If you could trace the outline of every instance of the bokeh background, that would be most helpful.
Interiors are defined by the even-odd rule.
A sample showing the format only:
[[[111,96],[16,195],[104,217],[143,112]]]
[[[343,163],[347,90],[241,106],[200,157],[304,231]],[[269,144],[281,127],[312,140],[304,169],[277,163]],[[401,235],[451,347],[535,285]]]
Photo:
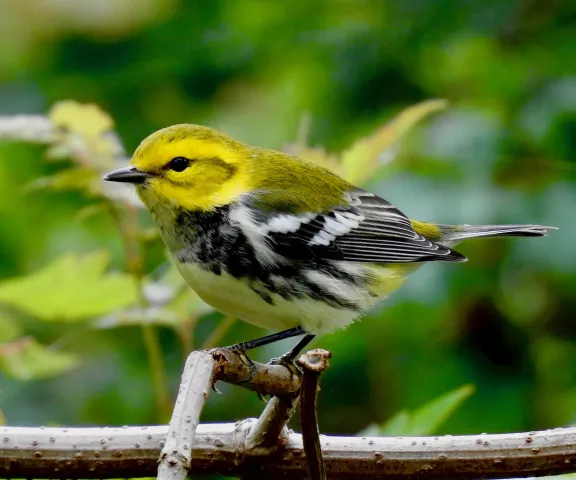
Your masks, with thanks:
[[[148,133],[171,124],[187,122],[214,126],[247,142],[282,149],[307,132],[309,145],[337,154],[373,132],[411,105],[434,98],[448,99],[451,107],[422,121],[387,152],[364,186],[388,199],[412,217],[444,223],[537,223],[561,227],[547,238],[471,241],[459,249],[471,259],[465,265],[427,265],[414,274],[402,290],[349,329],[318,339],[313,345],[334,351],[333,363],[323,380],[319,419],[323,433],[354,434],[372,425],[383,425],[401,410],[412,411],[448,392],[471,383],[475,392],[434,431],[452,434],[519,431],[569,425],[576,421],[576,3],[568,1],[496,0],[465,2],[456,0],[300,1],[56,0],[0,0],[0,115],[43,114],[56,102],[67,99],[96,104],[111,115],[129,154]],[[216,341],[222,346],[266,333],[193,304],[184,318],[156,322],[153,315],[114,315],[119,309],[71,318],[42,315],[42,303],[54,295],[29,287],[28,298],[41,312],[0,301],[0,409],[9,425],[101,425],[147,424],[166,421],[187,349]],[[112,273],[128,271],[121,235],[112,215],[87,192],[29,188],[31,182],[66,168],[66,162],[47,162],[45,147],[3,140],[0,144],[0,289],[71,254],[110,253]],[[249,391],[222,387],[224,394],[211,396],[203,421],[232,421],[259,414],[264,404]],[[144,274],[166,271],[161,241],[150,234],[151,221],[143,211],[137,219],[150,237],[145,246]],[[106,297],[83,273],[70,282],[87,292]],[[285,343],[253,353],[263,361],[290,347]],[[59,294],[63,303],[76,301],[78,290]],[[31,339],[37,343],[33,352],[19,348]],[[48,270],[55,284],[64,276]]]

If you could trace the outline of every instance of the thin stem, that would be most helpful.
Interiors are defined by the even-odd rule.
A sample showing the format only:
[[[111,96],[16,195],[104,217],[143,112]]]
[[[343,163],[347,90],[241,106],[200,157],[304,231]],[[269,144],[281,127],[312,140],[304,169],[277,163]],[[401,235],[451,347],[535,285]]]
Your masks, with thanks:
[[[186,362],[188,356],[193,349],[194,345],[195,329],[198,319],[197,314],[192,314],[182,320],[175,329],[177,335],[181,345],[183,361]],[[182,282],[175,292],[172,301],[180,301],[181,297],[185,297],[190,287],[187,283]]]
[[[122,210],[112,202],[108,202],[109,210],[120,232],[124,246],[127,270],[133,277],[137,285],[137,290],[139,297],[139,304],[142,309],[149,307],[149,303],[144,293],[143,277],[144,279],[142,249],[139,241],[137,211],[133,205],[123,204]],[[158,414],[157,418],[161,421],[170,414],[171,408],[169,394],[163,362],[161,346],[155,328],[148,324],[142,324],[143,341],[145,346],[150,367],[150,372]],[[124,220],[122,213],[125,213]]]
[[[194,329],[197,320],[195,316],[190,318],[188,318],[180,323],[176,331],[180,341],[182,351],[183,359],[186,360],[189,354],[193,350],[194,334]]]
[[[206,349],[215,348],[221,345],[223,339],[228,332],[236,322],[236,318],[232,316],[226,316],[220,320],[220,321],[214,329],[202,344],[201,349]]]
[[[164,369],[161,347],[157,333],[152,325],[146,324],[142,324],[142,331],[143,339],[147,354],[155,397],[158,413],[157,419],[163,421],[170,415],[171,409],[170,399],[166,385],[166,379]]]

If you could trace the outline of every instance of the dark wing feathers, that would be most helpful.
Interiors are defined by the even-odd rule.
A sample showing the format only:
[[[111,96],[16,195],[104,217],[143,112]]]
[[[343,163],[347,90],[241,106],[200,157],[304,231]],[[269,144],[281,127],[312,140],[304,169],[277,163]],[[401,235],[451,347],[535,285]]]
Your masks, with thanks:
[[[269,245],[278,253],[289,258],[304,260],[318,258],[359,262],[380,263],[407,263],[433,261],[465,261],[465,257],[449,248],[431,241],[414,231],[410,220],[400,211],[388,202],[368,192],[359,189],[349,192],[349,206],[336,208],[324,214],[306,217],[292,217],[295,221],[290,231],[277,231],[272,227],[268,232]]]

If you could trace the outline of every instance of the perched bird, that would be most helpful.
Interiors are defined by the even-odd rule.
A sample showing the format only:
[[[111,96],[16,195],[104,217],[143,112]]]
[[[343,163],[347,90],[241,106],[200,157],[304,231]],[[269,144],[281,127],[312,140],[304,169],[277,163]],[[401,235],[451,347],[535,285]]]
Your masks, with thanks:
[[[134,152],[131,165],[107,174],[104,180],[132,183],[158,225],[163,239],[182,276],[203,300],[220,311],[255,325],[280,332],[231,347],[244,350],[285,338],[305,335],[283,359],[289,362],[317,334],[323,334],[346,327],[376,303],[402,286],[407,275],[426,262],[465,262],[466,258],[451,247],[468,238],[518,236],[542,236],[555,227],[532,225],[442,225],[411,220],[391,203],[346,181],[323,167],[281,152],[247,145],[208,127],[184,124],[164,128],[147,137]]]

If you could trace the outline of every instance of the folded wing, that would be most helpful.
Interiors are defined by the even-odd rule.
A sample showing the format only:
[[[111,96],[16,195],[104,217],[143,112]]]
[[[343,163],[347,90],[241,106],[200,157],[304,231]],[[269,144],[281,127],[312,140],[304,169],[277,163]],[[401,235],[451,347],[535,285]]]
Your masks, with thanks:
[[[340,206],[321,214],[275,214],[266,219],[264,225],[268,244],[275,252],[286,257],[296,259],[310,259],[317,258],[358,262],[377,263],[408,263],[434,261],[466,261],[465,257],[449,248],[428,239],[414,230],[410,221],[402,212],[385,200],[371,193],[358,189],[348,192],[347,206]]]

